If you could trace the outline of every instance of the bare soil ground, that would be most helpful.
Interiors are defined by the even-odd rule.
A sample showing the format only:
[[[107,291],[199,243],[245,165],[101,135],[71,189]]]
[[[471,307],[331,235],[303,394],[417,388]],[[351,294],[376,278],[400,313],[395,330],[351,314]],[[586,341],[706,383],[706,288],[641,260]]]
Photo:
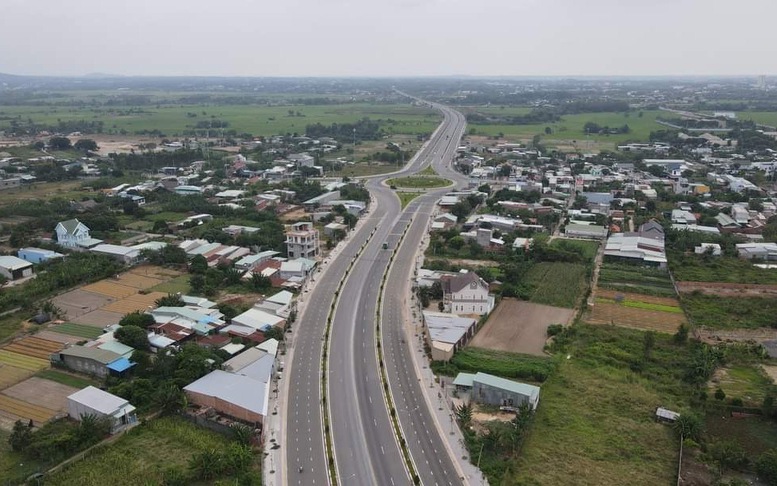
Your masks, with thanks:
[[[677,283],[678,289],[681,293],[688,293],[698,291],[708,295],[716,295],[726,297],[734,297],[738,296],[747,297],[760,297],[777,296],[777,285],[757,284],[745,284],[714,282],[696,282],[685,281]]]
[[[99,294],[116,299],[124,298],[137,293],[137,289],[129,286],[119,284],[117,279],[105,279],[98,282],[82,287],[83,290]]]
[[[766,328],[754,329],[722,330],[705,329],[696,329],[694,332],[696,337],[703,342],[710,344],[717,344],[721,342],[740,342],[747,341],[760,342],[777,339],[777,329]]]
[[[644,330],[651,330],[668,333],[675,333],[680,325],[687,322],[683,314],[649,310],[623,306],[618,304],[596,303],[588,313],[585,320],[590,324],[611,325]]]
[[[166,293],[158,292],[153,292],[146,294],[136,294],[107,305],[101,308],[102,311],[107,311],[125,314],[137,311],[145,311],[150,307],[156,307],[155,302],[158,299],[167,295]]]
[[[765,365],[761,365],[761,367],[765,373],[769,376],[774,383],[777,383],[777,366]]]
[[[52,302],[58,307],[64,311],[66,320],[72,320],[91,311],[95,310],[116,300],[115,298],[108,297],[104,295],[87,291],[81,289],[77,289],[58,296],[52,299]]]
[[[121,275],[117,281],[117,283],[125,286],[143,290],[148,289],[164,282],[167,279],[160,279],[128,272]]]
[[[102,328],[109,325],[118,323],[124,315],[119,313],[100,310],[95,310],[79,317],[72,322]]]
[[[58,342],[62,344],[73,344],[83,340],[83,338],[78,337],[59,333],[51,331],[46,330],[36,333],[36,337],[39,337],[51,341]]]
[[[29,370],[9,365],[10,364],[0,363],[0,389],[2,389],[20,382],[36,373],[34,370]]]
[[[538,304],[512,299],[503,299],[482,328],[471,342],[472,346],[489,349],[544,356],[543,348],[547,339],[547,327],[551,324],[558,323],[566,325],[574,315],[574,310]]]
[[[39,426],[46,422],[58,413],[56,410],[34,405],[25,401],[14,398],[0,392],[0,416],[13,421],[20,420],[26,421],[33,420],[35,425]]]
[[[596,293],[598,297],[615,300],[616,296],[622,296],[625,300],[672,306],[679,306],[679,302],[676,298],[658,297],[635,293],[622,292],[603,289],[598,289]]]
[[[10,397],[22,400],[36,406],[43,407],[50,410],[63,411],[67,411],[67,397],[80,389],[49,380],[36,377],[32,377],[6,389],[2,393]]]
[[[121,276],[131,274],[160,279],[166,281],[182,275],[182,272],[174,269],[150,265],[141,265],[134,268]]]
[[[447,262],[453,265],[456,265],[464,267],[481,267],[479,266],[488,267],[496,267],[500,265],[492,260],[482,260],[460,259],[446,259]]]

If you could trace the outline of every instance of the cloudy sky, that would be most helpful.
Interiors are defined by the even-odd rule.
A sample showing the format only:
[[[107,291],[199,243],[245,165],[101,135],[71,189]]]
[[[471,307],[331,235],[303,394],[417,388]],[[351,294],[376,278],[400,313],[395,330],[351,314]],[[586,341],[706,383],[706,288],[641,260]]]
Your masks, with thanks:
[[[449,0],[2,0],[0,7],[0,72],[17,74],[78,75],[96,72],[129,75],[345,76],[487,75],[696,75],[777,74],[777,0]]]

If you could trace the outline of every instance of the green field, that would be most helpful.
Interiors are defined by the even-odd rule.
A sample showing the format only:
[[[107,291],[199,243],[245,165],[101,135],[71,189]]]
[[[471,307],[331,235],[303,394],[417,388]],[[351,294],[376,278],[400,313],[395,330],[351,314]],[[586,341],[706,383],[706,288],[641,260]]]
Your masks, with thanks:
[[[228,440],[221,435],[196,426],[180,418],[160,418],[136,427],[112,444],[98,449],[82,460],[46,479],[46,485],[63,485],[78,484],[84,486],[100,486],[108,484],[136,485],[161,484],[165,471],[175,468],[186,470],[189,459],[196,453],[211,450],[221,450],[228,444]]]
[[[645,302],[630,300],[624,300],[621,302],[617,302],[612,299],[598,297],[596,300],[597,303],[608,303],[612,304],[617,303],[625,307],[629,307],[642,309],[682,314],[683,310],[679,306],[675,306]]]
[[[777,328],[777,298],[745,297],[730,298],[703,294],[695,292],[681,294],[682,304],[691,323],[696,326],[703,326],[715,329],[738,329],[742,328],[753,329],[763,327],[770,327]]]
[[[164,283],[155,286],[148,290],[155,292],[162,292],[172,294],[178,293],[187,294],[190,290],[189,277],[188,273],[174,278]]]
[[[757,123],[762,124],[769,125],[767,126],[777,127],[777,112],[762,112],[742,111],[737,112],[737,117],[740,121],[751,120]]]
[[[389,179],[385,182],[391,186],[402,188],[420,189],[445,187],[451,184],[451,180],[433,176],[407,176],[403,177]]]
[[[601,267],[597,284],[599,288],[617,291],[637,293],[661,297],[675,297],[676,294],[668,272],[663,270],[610,263],[604,263]]]
[[[716,375],[718,378],[718,383],[710,383],[709,395],[712,396],[718,387],[722,389],[726,395],[727,400],[737,398],[742,399],[745,406],[761,407],[768,388],[772,384],[772,380],[767,376],[759,366],[748,364],[734,364],[720,369]]]
[[[70,335],[87,339],[93,339],[103,334],[102,329],[92,326],[91,326],[68,322],[51,328],[49,330],[59,333]]]
[[[573,308],[588,288],[588,270],[586,265],[557,262],[544,262],[534,265],[527,274],[527,282],[533,287],[529,300],[536,303],[569,308]]]
[[[600,242],[580,240],[557,238],[550,243],[550,247],[578,253],[590,262],[593,262],[600,246]]]
[[[434,372],[454,376],[460,372],[468,372],[472,373],[483,372],[511,379],[521,379],[539,383],[545,380],[556,367],[555,361],[547,358],[526,355],[504,351],[499,351],[473,347],[467,347],[456,352],[450,362],[433,362]]]
[[[45,379],[76,388],[85,388],[88,386],[100,386],[99,382],[52,369],[41,371],[35,374],[36,377]]]
[[[433,132],[440,120],[439,114],[430,109],[403,104],[346,103],[329,105],[290,105],[270,106],[263,104],[230,105],[204,104],[126,106],[6,106],[0,107],[0,130],[11,126],[6,117],[19,117],[23,120],[31,119],[38,124],[55,125],[60,121],[76,121],[81,120],[104,123],[104,132],[125,130],[129,135],[141,130],[158,130],[169,136],[178,136],[187,130],[193,130],[199,122],[217,120],[229,122],[227,130],[266,136],[289,133],[304,133],[307,124],[352,123],[366,117],[380,122],[382,128],[389,134],[420,134]],[[220,130],[212,129],[209,134],[216,137]],[[198,134],[205,135],[207,129],[196,129]]]
[[[635,330],[576,324],[559,353],[569,357],[560,361],[559,369],[542,386],[542,395],[532,430],[522,450],[522,456],[509,469],[509,474],[501,484],[564,485],[598,486],[604,484],[654,485],[675,483],[678,443],[670,427],[656,423],[653,417],[656,406],[660,405],[675,410],[684,411],[691,388],[682,381],[684,371],[691,363],[684,345],[673,345],[670,336],[657,336],[651,359],[644,362],[642,372],[632,371],[633,363],[643,360],[643,333]]]
[[[699,255],[682,255],[670,252],[669,257],[670,267],[677,281],[715,282],[761,284],[777,284],[777,271],[756,267],[750,262],[734,257],[717,257],[707,260]]]
[[[531,140],[533,136],[538,134],[542,136],[542,143],[548,146],[567,145],[574,140],[581,149],[585,149],[587,141],[603,144],[617,144],[629,141],[647,141],[651,131],[656,131],[663,128],[655,122],[656,118],[662,116],[662,112],[658,110],[643,111],[643,116],[639,118],[639,112],[629,112],[627,117],[625,113],[591,113],[568,115],[563,115],[560,121],[553,123],[522,125],[494,125],[468,124],[469,129],[475,129],[476,134],[492,136],[502,133],[508,139]],[[584,133],[583,127],[588,121],[596,123],[601,126],[620,127],[627,124],[630,128],[630,133],[613,135],[589,135]],[[471,107],[464,110],[501,115],[522,115],[528,113],[531,109],[523,107],[507,107],[503,109],[496,107],[483,108],[479,107]],[[545,132],[545,127],[550,127],[553,132],[547,136]]]

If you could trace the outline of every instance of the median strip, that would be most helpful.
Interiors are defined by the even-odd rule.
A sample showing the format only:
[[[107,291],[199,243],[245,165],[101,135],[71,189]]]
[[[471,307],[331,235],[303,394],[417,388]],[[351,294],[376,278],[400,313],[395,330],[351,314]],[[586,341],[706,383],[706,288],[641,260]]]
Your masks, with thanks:
[[[396,255],[412,223],[412,219],[407,225],[391,254],[388,264],[382,278],[381,282],[376,311],[376,350],[379,366],[380,375],[384,393],[384,400],[388,408],[390,417],[396,438],[402,452],[402,455],[413,484],[420,484],[420,478],[418,475],[397,416],[395,405],[390,391],[388,379],[385,368],[383,350],[381,340],[381,309],[384,290],[390,269]]]
[[[335,461],[333,449],[333,443],[330,424],[330,411],[328,403],[328,388],[327,384],[328,366],[328,351],[330,343],[330,334],[332,324],[339,300],[340,293],[354,265],[359,257],[373,237],[377,230],[376,226],[351,260],[336,288],[327,318],[327,322],[323,338],[324,342],[322,347],[321,362],[321,381],[322,411],[324,434],[325,452],[327,456],[327,462],[330,484],[333,486],[337,486],[337,470],[335,466]]]

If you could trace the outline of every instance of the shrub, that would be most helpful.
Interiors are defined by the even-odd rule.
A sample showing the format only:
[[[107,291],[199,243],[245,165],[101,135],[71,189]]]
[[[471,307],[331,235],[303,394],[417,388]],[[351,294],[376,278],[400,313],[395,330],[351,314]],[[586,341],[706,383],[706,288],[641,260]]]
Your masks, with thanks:
[[[563,331],[563,325],[559,324],[552,324],[548,326],[547,331],[547,335],[550,337],[555,336],[559,334]]]

